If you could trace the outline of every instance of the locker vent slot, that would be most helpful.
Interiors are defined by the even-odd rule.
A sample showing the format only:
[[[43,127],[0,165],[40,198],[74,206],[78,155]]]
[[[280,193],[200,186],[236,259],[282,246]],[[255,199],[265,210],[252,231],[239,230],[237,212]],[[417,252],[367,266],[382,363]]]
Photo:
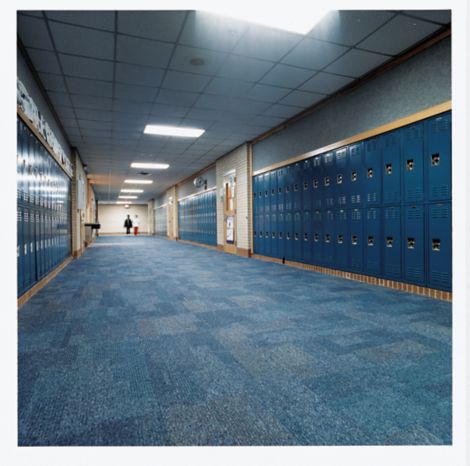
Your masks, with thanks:
[[[374,237],[372,236],[368,236],[368,240],[367,242],[368,246],[373,246],[374,244]]]
[[[342,184],[343,178],[342,174],[337,174],[336,180],[337,182],[337,184]]]
[[[385,169],[386,175],[391,175],[392,173],[392,164],[386,164]]]
[[[408,266],[406,269],[406,277],[411,280],[417,281],[421,281],[423,277],[423,271],[421,267]]]
[[[326,176],[324,179],[324,185],[326,186],[330,186],[330,180],[329,176]]]
[[[367,178],[373,178],[373,168],[368,168],[367,171]]]
[[[325,237],[325,243],[330,243],[331,239],[331,238],[330,234],[326,234]]]
[[[314,189],[317,189],[318,187],[318,179],[314,179],[313,181],[313,185]]]
[[[407,214],[407,218],[410,219],[418,219],[418,220],[422,218],[422,211],[419,210],[415,208],[412,208],[408,210]]]
[[[407,162],[407,166],[406,164],[407,170],[408,171],[413,171],[414,167],[414,160],[412,159],[408,159]]]
[[[432,285],[438,287],[445,288],[449,287],[450,279],[450,274],[443,272],[435,271],[431,271],[430,276],[430,280]]]
[[[411,237],[410,236],[407,240],[407,245],[408,249],[414,249],[415,247],[415,238]]]
[[[432,251],[434,251],[439,252],[441,248],[441,244],[440,239],[432,239]]]
[[[343,244],[343,239],[344,239],[342,234],[341,234],[337,236],[337,243],[339,244]]]
[[[358,243],[358,237],[355,235],[353,235],[352,238],[352,245],[357,245]]]
[[[387,237],[386,240],[386,247],[388,248],[392,248],[393,246],[393,237]]]
[[[318,242],[319,240],[319,235],[320,234],[316,233],[314,235],[314,242]]]
[[[436,119],[432,127],[433,132],[436,133],[448,130],[450,121],[449,118],[441,117],[437,118]]]
[[[445,186],[433,187],[431,191],[434,198],[444,198],[449,196],[449,186],[443,185]]]
[[[438,153],[436,153],[431,155],[431,166],[438,166],[440,163],[440,154]]]
[[[434,207],[431,211],[431,217],[434,219],[444,219],[448,218],[450,213],[450,209],[446,206],[442,206],[444,207]]]
[[[357,181],[357,173],[356,171],[352,171],[351,176],[351,181],[353,182]]]

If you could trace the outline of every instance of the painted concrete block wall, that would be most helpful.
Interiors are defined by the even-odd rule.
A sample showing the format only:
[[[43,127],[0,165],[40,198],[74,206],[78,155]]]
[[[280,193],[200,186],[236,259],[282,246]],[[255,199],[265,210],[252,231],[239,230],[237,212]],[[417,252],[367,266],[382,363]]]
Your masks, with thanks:
[[[224,174],[234,169],[236,174],[236,228],[237,248],[249,249],[249,204],[251,197],[249,190],[248,146],[244,144],[225,156],[217,160],[216,165],[217,187],[217,244],[224,245],[224,224],[223,199],[221,196],[221,189],[223,193],[223,186]]]
[[[154,235],[153,234],[155,233],[154,222],[154,201],[152,200],[148,202],[148,222],[147,220],[148,226],[148,234]]]
[[[109,204],[99,204],[98,209],[98,220],[101,225],[100,234],[113,233],[113,234],[118,233],[125,234],[124,222],[128,213],[133,221],[136,215],[138,215],[140,222],[139,232],[148,233],[148,207],[146,204],[138,205],[133,205],[131,204],[129,209],[126,209],[123,205]]]
[[[175,185],[166,192],[167,196],[168,210],[167,229],[168,233],[168,237],[175,240],[178,236],[178,205],[177,198],[178,200],[177,189]],[[171,229],[170,220],[170,209],[173,214],[173,224]]]
[[[87,176],[77,152],[73,152],[72,156],[74,167],[74,174],[71,185],[72,199],[72,253],[76,255],[81,253],[85,246],[85,229],[84,225],[86,221],[87,200]]]
[[[216,168],[217,167],[213,166],[202,172],[197,175],[192,176],[186,181],[178,185],[178,199],[197,193],[204,191],[204,185],[198,188],[195,187],[193,182],[195,178],[199,176],[207,180],[207,188],[213,188],[216,184]]]

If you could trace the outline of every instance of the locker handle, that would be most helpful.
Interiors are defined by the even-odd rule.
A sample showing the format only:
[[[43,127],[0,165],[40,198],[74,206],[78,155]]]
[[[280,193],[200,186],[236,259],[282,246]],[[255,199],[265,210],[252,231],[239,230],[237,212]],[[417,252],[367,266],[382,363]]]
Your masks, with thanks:
[[[386,173],[387,175],[391,175],[392,173],[392,164],[386,164]]]
[[[319,235],[320,234],[316,233],[314,235],[314,242],[318,242],[319,240]]]
[[[329,176],[326,176],[324,179],[324,184],[325,186],[329,186],[330,184],[330,180]]]
[[[351,176],[351,181],[353,182],[357,181],[357,173],[356,171],[352,171]]]
[[[431,159],[431,166],[438,166],[440,163],[440,154],[438,153],[434,153],[436,154],[432,154]]]
[[[337,243],[339,244],[343,244],[343,234],[342,236],[341,234],[337,236]]]
[[[253,235],[256,239],[257,235],[257,232],[255,231],[253,231]]]
[[[294,233],[294,239],[295,241],[299,240],[299,235],[296,231],[296,233]]]
[[[407,240],[407,245],[408,249],[414,249],[415,247],[415,238],[409,237]]]
[[[337,174],[336,180],[337,182],[337,184],[342,184],[343,178],[342,174]]]
[[[393,237],[387,237],[386,240],[386,247],[391,248],[393,247]]]
[[[331,237],[330,239],[330,234],[326,234],[325,237],[325,241],[326,243],[330,243]]]
[[[440,251],[440,239],[432,239],[432,250],[438,252]]]
[[[367,241],[368,246],[373,246],[374,244],[374,237],[372,236],[368,236],[368,243]]]
[[[303,187],[304,191],[308,190],[308,183],[306,182],[305,181]]]
[[[290,187],[287,185],[286,184],[285,191],[286,193],[290,192]]]
[[[281,232],[279,232],[279,239],[282,239],[283,237],[283,233]]]
[[[282,192],[282,187],[278,187],[278,194],[281,194]]]
[[[298,191],[299,189],[298,188],[298,184],[294,184],[294,191]]]
[[[352,245],[357,245],[358,243],[358,237],[355,235],[353,235],[352,238]]]
[[[304,241],[308,241],[308,234],[306,233],[304,233]]]
[[[274,232],[272,232],[272,239],[275,239],[276,237],[276,233]]]
[[[273,188],[272,187],[271,194],[272,195],[274,196],[275,194],[275,189]]]
[[[313,180],[313,185],[314,189],[317,189],[318,187],[318,180],[316,179]]]
[[[290,232],[286,233],[286,240],[290,240],[290,233],[288,233]]]
[[[413,171],[414,167],[414,160],[412,159],[408,159],[407,162],[407,170],[409,171]]]
[[[372,168],[368,168],[367,171],[367,178],[372,178],[373,176],[373,170]]]

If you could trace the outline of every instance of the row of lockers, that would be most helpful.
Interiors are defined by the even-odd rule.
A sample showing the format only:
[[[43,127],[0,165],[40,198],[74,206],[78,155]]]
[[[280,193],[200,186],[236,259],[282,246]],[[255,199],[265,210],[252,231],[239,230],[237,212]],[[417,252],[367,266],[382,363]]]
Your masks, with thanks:
[[[163,236],[167,236],[167,208],[166,206],[158,208],[154,212],[155,230],[155,234]]]
[[[451,113],[447,113],[329,152],[253,177],[253,195],[254,209],[259,213],[281,211],[365,207],[383,205],[425,203],[451,200]]]
[[[17,116],[17,199],[21,202],[30,204],[34,206],[47,208],[56,212],[66,212],[66,207],[64,197],[68,192],[69,179],[34,134],[21,119]]]
[[[212,190],[179,201],[178,206],[178,219],[179,239],[186,240],[213,245],[217,245],[216,204],[216,191]]]
[[[451,260],[452,256],[451,203],[438,203],[426,205],[388,206],[367,208],[320,210],[296,212],[282,212],[254,215],[253,237],[255,253],[273,257],[400,281],[446,290],[451,290]]]

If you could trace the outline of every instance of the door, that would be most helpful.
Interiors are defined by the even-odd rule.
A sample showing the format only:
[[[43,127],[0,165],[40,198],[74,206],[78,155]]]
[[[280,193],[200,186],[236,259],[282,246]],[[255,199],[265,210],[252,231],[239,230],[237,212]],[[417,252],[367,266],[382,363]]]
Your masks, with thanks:
[[[224,251],[229,253],[236,254],[237,247],[236,246],[236,179],[235,172],[232,172],[224,175],[224,247]]]

